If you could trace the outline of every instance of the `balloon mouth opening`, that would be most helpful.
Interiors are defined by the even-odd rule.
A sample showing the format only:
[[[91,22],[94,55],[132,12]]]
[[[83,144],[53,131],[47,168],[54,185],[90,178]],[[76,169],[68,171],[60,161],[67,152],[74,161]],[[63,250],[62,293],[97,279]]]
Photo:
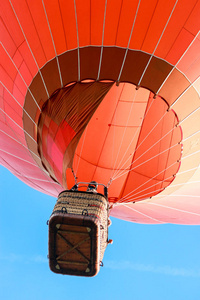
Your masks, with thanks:
[[[37,140],[39,153],[44,166],[54,180],[59,182],[65,189],[73,186],[76,180],[89,182],[96,181],[107,185],[109,182],[109,202],[135,202],[150,198],[162,192],[174,179],[179,168],[182,149],[181,143],[182,135],[181,129],[178,125],[178,119],[173,110],[169,110],[168,104],[160,96],[156,96],[147,89],[141,87],[138,89],[134,84],[121,83],[117,86],[111,81],[98,82],[91,80],[85,80],[85,82],[69,84],[65,88],[55,91],[43,106],[39,119]]]
[[[144,200],[156,195],[164,190],[174,179],[179,169],[182,150],[182,133],[176,113],[170,109],[167,101],[152,92],[156,87],[146,84],[146,80],[142,80],[140,86],[133,84],[138,81],[135,71],[125,74],[125,70],[129,65],[125,65],[120,78],[110,75],[108,69],[103,76],[104,67],[97,81],[94,75],[86,72],[81,75],[81,81],[77,82],[77,78],[72,76],[64,78],[66,83],[63,88],[51,89],[51,96],[47,97],[39,75],[35,77],[29,90],[41,90],[40,96],[37,100],[38,106],[36,110],[34,105],[28,107],[28,100],[34,101],[28,92],[26,97],[25,108],[35,122],[36,126],[30,125],[27,117],[24,113],[24,129],[36,143],[37,148],[26,134],[28,148],[38,156],[37,163],[41,168],[46,170],[51,178],[65,189],[73,186],[76,180],[90,182],[94,180],[109,186],[109,202],[132,202]],[[132,51],[128,54],[135,56],[142,57],[146,54]],[[70,73],[61,70],[63,78]],[[87,51],[96,51],[96,48],[88,48]],[[111,48],[107,52],[116,51]],[[51,66],[47,64],[44,69]]]

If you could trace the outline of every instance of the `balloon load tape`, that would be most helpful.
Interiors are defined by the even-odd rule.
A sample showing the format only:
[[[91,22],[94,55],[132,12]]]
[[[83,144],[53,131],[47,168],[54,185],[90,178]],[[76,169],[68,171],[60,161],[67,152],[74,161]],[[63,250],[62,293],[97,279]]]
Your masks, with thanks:
[[[109,208],[107,199],[104,195],[97,193],[91,193],[80,191],[73,191],[65,191],[60,194],[49,221],[49,265],[51,270],[56,273],[81,276],[95,276],[99,271],[108,242],[108,212]]]

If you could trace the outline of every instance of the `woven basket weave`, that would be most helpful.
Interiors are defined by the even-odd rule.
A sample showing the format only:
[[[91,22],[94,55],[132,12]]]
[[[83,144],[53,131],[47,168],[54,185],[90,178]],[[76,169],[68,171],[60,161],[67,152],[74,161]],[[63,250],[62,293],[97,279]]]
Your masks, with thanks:
[[[95,236],[94,238],[96,247],[95,251],[98,252],[92,257],[95,257],[95,261],[91,262],[91,264],[97,265],[96,270],[94,270],[92,274],[77,271],[77,272],[66,269],[62,273],[75,275],[86,276],[92,276],[98,273],[99,266],[103,259],[104,253],[107,246],[108,236],[108,203],[106,198],[102,194],[96,193],[85,192],[77,191],[64,191],[59,195],[48,224],[53,224],[53,219],[60,218],[62,215],[63,223],[64,224],[76,224],[76,219],[78,225],[85,226],[86,223],[90,222],[95,224]],[[51,244],[50,247],[50,252],[53,253]],[[59,271],[53,270],[50,265],[51,269],[59,274]],[[88,266],[86,266],[84,270],[88,270]],[[90,239],[93,239],[92,235]],[[73,222],[71,223],[71,219]],[[52,257],[52,253],[50,256]]]

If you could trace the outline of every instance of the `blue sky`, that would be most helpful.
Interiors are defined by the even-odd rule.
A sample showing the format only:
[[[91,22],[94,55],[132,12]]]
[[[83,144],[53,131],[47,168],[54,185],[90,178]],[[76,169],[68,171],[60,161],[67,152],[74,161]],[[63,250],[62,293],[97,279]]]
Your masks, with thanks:
[[[54,274],[49,270],[47,257],[48,237],[48,228],[46,224],[55,203],[55,199],[49,196],[40,193],[25,185],[4,168],[0,166],[0,269],[0,298],[6,300],[35,300],[68,299],[72,300],[87,299],[114,299],[159,300],[200,300],[200,226],[160,225],[145,225],[130,223],[112,218],[112,225],[109,229],[109,237],[114,240],[113,245],[108,245],[104,257],[104,266],[95,278],[84,278]]]

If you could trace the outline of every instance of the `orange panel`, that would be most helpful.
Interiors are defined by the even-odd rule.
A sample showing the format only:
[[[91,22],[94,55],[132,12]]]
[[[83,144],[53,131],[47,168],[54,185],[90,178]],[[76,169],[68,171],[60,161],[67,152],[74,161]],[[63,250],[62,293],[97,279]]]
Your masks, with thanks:
[[[146,114],[142,127],[133,159],[129,174],[122,193],[122,200],[129,192],[131,196],[130,201],[136,201],[140,199],[144,199],[146,194],[150,197],[160,192],[166,184],[171,182],[179,167],[179,162],[176,162],[180,159],[181,145],[177,145],[182,139],[180,127],[176,132],[176,138],[173,138],[175,125],[177,124],[177,120],[173,111],[167,112],[167,106],[165,102],[158,98],[154,100],[152,98],[148,105],[151,107]]]
[[[6,122],[7,126],[11,128],[15,132],[21,136],[23,137],[24,135],[23,128],[22,113],[21,111],[18,115],[15,111],[11,105],[6,102],[4,102],[4,110],[7,115],[12,116],[11,118],[10,118],[6,116]],[[15,125],[18,124],[19,126]]]
[[[29,49],[29,48],[26,42],[25,41],[20,45],[19,49],[18,47],[20,53],[22,56],[27,67],[28,68],[31,75],[31,82],[32,80],[32,79],[36,74],[38,72],[38,68],[35,61],[33,56]],[[24,78],[26,82],[26,83],[30,85],[30,84],[29,80],[28,83],[26,78]]]
[[[141,124],[142,120],[140,119],[141,115],[138,118],[138,122],[133,120],[133,115],[137,114],[136,109],[140,103],[133,104],[132,110],[133,114],[130,114],[130,110],[131,102],[120,101],[119,99],[122,94],[124,84],[120,84],[119,87],[113,87],[95,113],[88,126],[87,129],[83,135],[76,151],[77,155],[79,155],[87,161],[94,165],[107,169],[112,169],[114,166],[117,167],[123,157],[125,162],[130,155],[134,150],[139,132],[138,128]],[[134,137],[128,152],[124,158],[124,154],[128,147],[132,138]],[[143,114],[146,107],[146,103],[141,103]],[[102,173],[102,180],[104,180],[104,176]],[[122,110],[124,110],[124,114],[122,116]],[[132,88],[130,84],[125,84],[129,86]],[[125,168],[127,163],[122,167]],[[127,122],[128,117],[129,119],[128,125]],[[130,123],[134,122],[134,124]]]
[[[141,47],[141,50],[146,52],[151,53],[153,52],[162,34],[171,12],[176,1],[174,0],[167,1],[163,0],[160,0],[157,5],[150,21],[148,29],[146,33],[144,41]]]
[[[194,200],[199,194],[199,127],[200,111],[199,107],[198,82],[200,63],[200,47],[199,36],[193,41],[200,29],[200,1],[192,0],[179,0],[173,13],[169,19],[176,0],[144,0],[140,1],[120,0],[44,0],[44,7],[42,0],[1,0],[0,4],[1,18],[1,47],[0,52],[1,62],[0,79],[3,84],[0,88],[1,125],[0,140],[2,151],[1,163],[28,184],[42,191],[56,196],[61,189],[50,177],[57,179],[66,188],[66,167],[70,167],[77,143],[81,139],[75,155],[74,166],[78,179],[85,181],[96,180],[106,184],[113,178],[109,191],[110,202],[116,202],[120,195],[130,200],[134,197],[138,202],[112,211],[114,215],[131,221],[151,223],[174,222],[195,224],[199,222],[199,202]],[[43,133],[41,127],[34,124],[31,118],[37,123],[40,113],[39,105],[44,113],[46,100],[61,86],[60,74],[64,85],[83,79],[94,79],[94,83],[83,86],[83,83],[76,83],[77,87],[67,100],[62,103],[62,109],[68,117],[56,115],[53,124],[51,116],[46,117]],[[133,25],[132,37],[120,80],[134,84],[140,83],[140,88],[136,91],[134,86],[121,84],[106,95],[109,89],[105,83],[96,82],[96,79],[116,81],[119,75]],[[183,133],[183,156],[179,162],[182,151],[181,139],[182,135],[180,127],[175,125],[179,119]],[[149,99],[150,90],[159,94],[155,100]],[[165,189],[152,200],[138,201],[156,194]],[[74,176],[68,178],[69,187],[74,184]],[[176,189],[191,178],[191,180],[176,193]],[[146,70],[144,70],[153,52],[154,56]],[[88,123],[86,138],[83,131]],[[144,121],[146,104],[149,102]],[[57,53],[61,74],[56,59]],[[106,94],[102,105],[98,106]],[[169,112],[167,103],[172,106]],[[44,168],[43,164],[47,167],[43,175]],[[102,37],[104,47],[102,52]],[[146,114],[152,102],[152,107]],[[130,198],[126,195],[131,192]]]
[[[89,182],[93,180],[93,175],[95,171],[96,167],[96,166],[86,161],[78,156],[75,155],[73,168],[74,168],[75,173],[78,181],[84,181]],[[69,187],[72,187],[74,184],[74,178],[71,178],[72,180],[72,182],[69,181],[70,178],[68,178],[67,177],[67,182]],[[78,173],[76,173],[77,169],[77,165],[78,167]]]
[[[199,39],[197,38],[193,43],[179,63],[178,62],[177,68],[182,72],[192,81],[193,81],[199,77],[200,61],[200,39]],[[200,34],[199,37],[200,38]]]
[[[60,54],[67,50],[65,35],[62,18],[62,12],[60,8],[59,2],[54,0],[44,0],[45,9],[47,14],[47,19],[49,20],[45,20],[45,22],[49,22],[51,30],[52,36],[56,49],[56,53],[54,52],[54,56],[57,54]]]
[[[24,63],[20,66],[19,70],[20,72],[23,76],[22,78],[21,75],[17,74],[16,79],[15,77],[15,82],[13,90],[13,94],[15,98],[19,101],[22,106],[23,106],[24,102],[24,100],[27,90],[26,86],[23,79],[22,79],[23,77],[26,78],[28,82],[28,77],[30,80],[30,75],[29,70],[28,70],[26,65]],[[17,96],[18,94],[19,96],[19,97]],[[21,99],[20,101],[18,100]]]
[[[64,38],[63,43],[67,44],[66,45],[66,49],[65,50],[69,49],[73,49],[77,47],[77,34],[76,21],[74,4],[74,0],[68,0],[70,1],[63,0],[59,0],[60,10],[61,17],[63,25],[64,35],[65,35]]]
[[[90,45],[91,43],[91,6],[90,8],[91,1],[89,0],[83,0],[85,1],[80,0],[76,0],[75,2],[76,4],[76,8],[78,24],[78,33],[79,45],[80,47]]]
[[[91,45],[102,45],[102,41],[103,27],[104,19],[105,3],[106,1],[104,0],[100,1],[92,0],[91,3]]]
[[[121,9],[119,22],[117,30],[116,44],[121,47],[127,47],[131,33],[131,32],[135,18],[135,16],[137,9],[139,1],[129,1],[127,0],[122,2],[122,6]],[[137,34],[134,35],[134,39],[137,39],[137,36],[141,34],[138,31]],[[144,19],[143,18],[143,23],[146,19],[146,16],[143,15]],[[143,14],[145,14],[144,12],[143,10]],[[131,47],[129,46],[129,48],[133,48]],[[138,18],[137,16],[136,20]],[[134,48],[137,49],[137,48],[138,47]]]
[[[189,16],[187,21],[185,25],[186,30],[187,30],[193,34],[194,36],[199,32],[200,24],[200,17],[199,19],[200,11],[200,3],[199,1],[195,1],[193,9],[190,15]]]
[[[150,24],[157,6],[158,1],[156,0],[150,0],[152,1],[146,0],[144,0],[140,2],[140,4],[137,16],[135,22],[129,48],[132,49],[141,49],[145,40],[145,38],[148,32]],[[124,26],[126,29],[126,16],[125,14]],[[131,27],[132,27],[134,18],[132,21]]]
[[[116,38],[118,27],[119,20],[122,2],[124,2],[121,0],[109,0],[111,1],[107,1],[106,12],[106,19],[105,24],[104,37],[103,44],[106,45],[115,45],[116,43]]]
[[[167,102],[170,105],[174,102],[189,85],[189,83],[185,76],[176,69],[172,69],[174,70],[172,71],[159,92],[159,95],[163,97]]]
[[[132,102],[134,98],[134,102],[137,103],[146,103],[148,98],[149,98],[150,91],[149,90],[140,88],[141,89],[136,90],[136,89],[135,85],[131,84],[122,84],[121,82],[120,86],[123,85],[123,89],[121,94],[120,96],[120,100],[128,102]]]
[[[31,16],[32,20],[33,18],[34,25],[37,31],[38,36],[40,41],[40,43],[44,51],[46,59],[48,60],[52,59],[55,55],[55,53],[51,36],[43,5],[41,0],[37,0],[31,1],[33,0],[28,0],[27,2]]]
[[[108,168],[112,169],[113,168],[115,172],[120,174],[123,173],[123,170],[129,169],[131,162],[133,153],[134,153],[137,144],[140,128],[136,127],[115,127],[113,124],[107,136],[104,144],[101,150],[101,154],[99,158],[98,165],[100,167]],[[102,178],[103,180],[103,175]]]
[[[5,0],[1,0],[0,5],[1,17],[8,33],[8,34],[13,41],[16,47],[19,47],[24,40],[24,37],[16,17],[10,4],[9,1]],[[2,43],[6,46],[8,46],[10,47],[5,47],[12,57],[13,53],[10,48],[11,47],[10,40],[8,40],[7,39],[6,44]],[[5,41],[4,38],[3,39],[5,33],[3,33],[3,27],[1,27],[1,41],[4,42]]]
[[[1,36],[1,41],[4,47],[11,57],[13,57],[15,53],[17,48],[7,29],[5,25],[2,20],[1,18],[0,20]]]
[[[20,106],[10,94],[5,90],[4,93],[4,99],[5,111],[9,116],[10,114],[10,109],[14,110],[16,114],[16,116],[18,116],[22,117],[22,110]],[[20,122],[20,124],[23,128],[22,123],[22,122]],[[22,97],[21,97],[22,99],[24,98]],[[15,117],[12,118],[15,119]],[[7,110],[8,108],[8,112]]]
[[[13,0],[12,3],[19,20],[19,24],[22,26],[24,34],[25,34],[25,39],[28,43],[36,60],[39,67],[41,67],[47,62],[47,58],[46,56],[39,37],[28,6],[26,1],[24,0],[19,1],[17,0]],[[23,8],[23,9],[20,8],[24,7]]]
[[[32,79],[32,74],[31,74],[29,69],[25,62],[22,59],[22,57],[19,51],[16,51],[15,56],[14,55],[13,60],[16,65],[19,64],[18,69],[20,74],[17,75],[21,78],[21,81],[23,77],[23,82],[22,86],[24,85],[25,87],[24,80],[27,86],[28,86],[31,83]],[[26,93],[27,87],[25,89],[24,96]],[[16,82],[15,83],[16,85]]]
[[[191,38],[189,40],[187,37],[184,27],[187,20],[193,10],[196,0],[190,0],[192,1],[185,0],[181,0],[183,1],[178,1],[176,7],[166,28],[161,40],[155,53],[156,56],[166,59],[170,63],[175,64],[178,60],[178,59],[184,52],[187,48],[190,42]],[[192,35],[188,30],[187,31],[188,35]],[[182,32],[182,31],[184,31],[185,37]]]
[[[177,38],[175,41],[166,57],[167,61],[169,61],[171,64],[175,65],[187,49],[193,40],[193,35],[184,29],[182,29],[177,37]]]
[[[180,97],[178,101],[175,102],[172,108],[175,110],[178,115],[180,121],[187,117],[190,114],[199,107],[199,97],[193,87],[188,88],[184,94]],[[190,107],[189,109],[187,104],[188,102],[188,98],[190,102]],[[187,128],[191,130],[193,128]]]
[[[63,180],[65,182],[65,174],[66,168],[70,167],[70,165],[73,159],[75,149],[82,133],[101,100],[110,88],[113,83],[106,84],[94,82],[87,83],[78,83],[59,90],[48,99],[43,106],[41,114],[39,119],[37,140],[39,153],[42,161],[46,168],[51,174],[57,180],[62,184]]]
[[[14,80],[17,74],[17,70],[7,54],[4,49],[2,45],[0,45],[0,55],[2,63],[1,64],[1,80],[6,87],[7,85],[7,78],[9,75],[9,81],[15,82],[14,81]]]

